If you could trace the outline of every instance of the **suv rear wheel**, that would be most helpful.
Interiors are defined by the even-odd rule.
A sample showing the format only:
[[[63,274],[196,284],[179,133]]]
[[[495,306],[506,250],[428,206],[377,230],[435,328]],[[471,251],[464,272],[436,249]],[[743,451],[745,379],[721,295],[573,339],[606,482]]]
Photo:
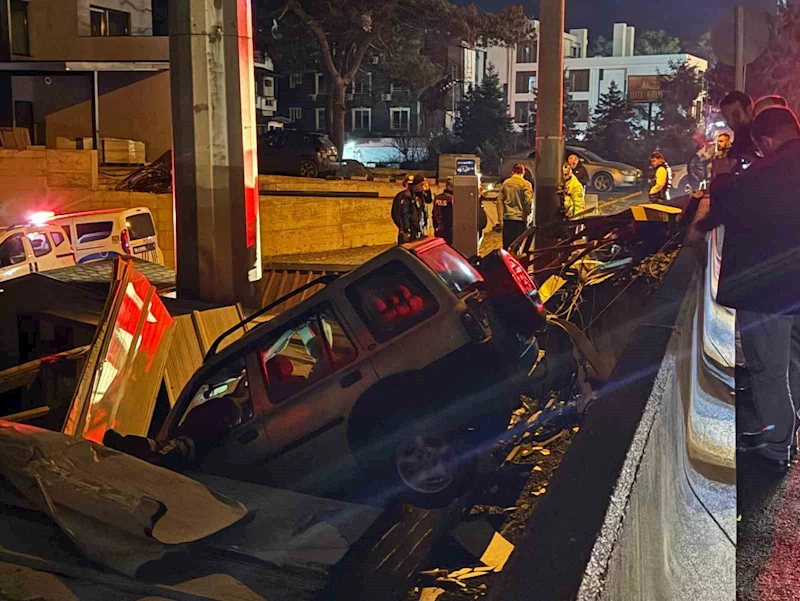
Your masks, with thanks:
[[[404,502],[418,507],[431,508],[444,507],[463,494],[472,483],[475,471],[476,457],[468,442],[468,432],[448,431],[437,422],[433,413],[405,414],[400,411],[381,415],[381,409],[376,414],[364,407],[352,416],[351,444],[365,483],[374,483],[380,486],[380,496],[395,502]],[[416,407],[425,404],[408,389],[403,401],[381,395],[380,409],[388,406],[403,407],[409,412],[409,400],[413,400]]]
[[[316,178],[318,176],[319,172],[318,166],[312,161],[303,161],[300,166],[299,171],[299,175],[302,177]]]

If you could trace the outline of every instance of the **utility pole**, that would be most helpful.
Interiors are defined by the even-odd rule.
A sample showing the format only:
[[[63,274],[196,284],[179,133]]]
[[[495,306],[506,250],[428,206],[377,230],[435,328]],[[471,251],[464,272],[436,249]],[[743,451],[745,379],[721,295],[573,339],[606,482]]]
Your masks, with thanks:
[[[742,5],[735,8],[735,87],[737,91],[745,92],[746,76],[745,47],[745,9]]]
[[[173,176],[177,285],[179,297],[219,304],[241,303],[252,306],[257,304],[257,283],[262,277],[260,245],[259,200],[255,114],[254,67],[251,0],[169,0],[171,88],[173,125]]]
[[[536,143],[536,172],[535,211],[536,225],[541,226],[554,221],[558,218],[560,201],[557,191],[561,183],[565,146],[563,133],[564,77],[563,37],[565,21],[565,0],[541,0],[539,38],[538,87],[538,97]],[[540,232],[536,237],[536,248],[545,248],[552,246],[553,240]]]

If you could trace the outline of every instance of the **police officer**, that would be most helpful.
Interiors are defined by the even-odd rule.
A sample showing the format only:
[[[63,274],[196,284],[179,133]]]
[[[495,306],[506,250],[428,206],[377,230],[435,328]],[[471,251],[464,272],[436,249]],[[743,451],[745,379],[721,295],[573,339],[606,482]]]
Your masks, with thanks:
[[[652,202],[666,202],[670,200],[670,191],[672,183],[672,171],[661,152],[655,152],[651,155],[650,162],[653,172],[653,176],[649,193],[649,200]]]

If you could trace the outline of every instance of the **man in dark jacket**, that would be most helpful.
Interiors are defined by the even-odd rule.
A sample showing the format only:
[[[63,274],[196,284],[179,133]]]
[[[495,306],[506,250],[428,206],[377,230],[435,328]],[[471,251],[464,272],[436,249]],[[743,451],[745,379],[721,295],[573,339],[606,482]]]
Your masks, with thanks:
[[[410,181],[409,185],[395,197],[392,207],[392,218],[398,228],[398,244],[409,242],[423,238],[427,221],[427,216],[423,196],[424,176],[418,174]]]
[[[447,177],[444,191],[435,197],[433,205],[433,221],[435,236],[444,239],[448,244],[453,245],[453,183],[454,181],[452,177]]]
[[[585,189],[589,186],[590,180],[589,174],[586,168],[576,154],[569,154],[567,161],[571,169],[573,174]]]
[[[725,120],[734,133],[734,140],[727,157],[736,159],[739,163],[736,170],[746,167],[758,158],[758,150],[751,136],[751,128],[753,121],[753,102],[750,96],[740,91],[733,91],[723,98],[720,104],[720,109]]]
[[[792,366],[792,336],[800,331],[800,203],[796,197],[800,188],[800,127],[793,112],[786,108],[771,108],[760,113],[752,125],[752,137],[764,157],[737,175],[732,160],[730,173],[716,174],[711,187],[711,213],[704,229],[719,224],[726,226],[717,298],[720,304],[736,309],[744,356],[751,375],[751,387],[758,423],[748,431],[764,431],[763,435],[753,439],[753,447],[770,468],[785,472],[796,449],[797,406],[800,401],[797,366]]]
[[[687,173],[690,185],[693,191],[700,189],[702,183],[707,181],[709,177],[710,164],[713,158],[714,150],[714,146],[704,143],[692,156],[687,164]]]

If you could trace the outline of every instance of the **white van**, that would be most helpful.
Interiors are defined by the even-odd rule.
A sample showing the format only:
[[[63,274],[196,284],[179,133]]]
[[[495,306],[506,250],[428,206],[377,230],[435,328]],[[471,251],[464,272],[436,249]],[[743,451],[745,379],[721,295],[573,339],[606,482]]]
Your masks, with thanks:
[[[78,264],[113,258],[123,254],[163,265],[164,261],[163,254],[158,245],[156,232],[152,215],[149,209],[142,207],[127,209],[112,209],[91,211],[51,216],[48,221],[63,227],[75,249]]]
[[[76,265],[74,252],[63,228],[55,224],[29,224],[0,229],[0,282],[32,273]]]

